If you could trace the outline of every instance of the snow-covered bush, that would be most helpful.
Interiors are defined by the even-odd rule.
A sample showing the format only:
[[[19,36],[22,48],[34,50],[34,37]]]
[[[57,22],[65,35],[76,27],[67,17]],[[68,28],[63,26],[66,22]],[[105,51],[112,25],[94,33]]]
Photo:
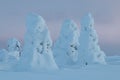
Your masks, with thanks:
[[[79,35],[79,31],[77,25],[73,22],[75,21],[69,20],[65,20],[62,26],[60,34],[53,47],[53,50],[56,62],[60,67],[62,67],[66,65],[72,65],[76,63],[78,59],[78,52],[79,40],[78,42]]]
[[[94,20],[91,15],[90,13],[86,15],[82,18],[81,24],[81,28],[79,42],[80,42],[79,53],[80,53],[79,58],[81,64],[86,64],[84,65],[97,63],[101,64],[105,64],[106,63],[105,60],[105,55],[103,51],[102,52],[98,44],[98,36],[95,29],[94,28]]]

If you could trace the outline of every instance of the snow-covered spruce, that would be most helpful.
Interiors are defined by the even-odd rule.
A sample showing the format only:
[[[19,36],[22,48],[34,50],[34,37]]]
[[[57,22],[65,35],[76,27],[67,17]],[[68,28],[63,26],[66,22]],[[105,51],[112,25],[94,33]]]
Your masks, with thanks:
[[[8,51],[5,49],[1,49],[0,52],[0,71],[6,71],[11,69],[11,66],[8,62]]]
[[[35,71],[42,70],[53,70],[58,69],[58,68],[54,60],[54,58],[51,50],[52,42],[49,32],[47,28],[47,26],[44,20],[41,16],[40,16],[32,13],[28,15],[27,18],[26,27],[27,25],[27,31],[25,37],[25,44],[23,50],[23,54],[21,56],[20,62],[18,68],[20,70],[37,70]]]
[[[21,54],[22,49],[21,48],[21,44],[17,39],[13,38],[11,38],[10,40],[9,38],[7,45],[9,54],[8,52],[9,57],[10,56],[12,56],[16,58],[16,59],[20,59],[19,58]]]
[[[7,61],[7,57],[8,53],[7,50],[3,49],[1,50],[0,51],[0,63],[6,63]]]
[[[21,45],[19,41],[15,38],[12,38],[8,40],[7,45],[8,50],[7,59],[7,64],[8,64],[10,68],[9,69],[13,70],[15,65],[18,63],[21,53]]]
[[[105,59],[105,55],[103,51],[102,52],[98,44],[98,37],[95,29],[94,28],[94,20],[91,15],[90,13],[86,15],[82,18],[81,25],[81,29],[79,41],[80,43],[79,51],[80,55],[79,56],[80,62],[83,66],[85,63],[85,65],[97,63],[100,64],[106,64]]]
[[[3,69],[0,68],[2,70],[13,70],[13,67],[18,63],[21,51],[21,45],[19,41],[17,39],[13,38],[11,39],[9,39],[7,45],[8,51],[4,49],[3,48],[0,52],[0,65],[2,68]]]
[[[62,26],[60,34],[53,47],[53,50],[56,62],[60,67],[63,67],[67,65],[72,65],[76,64],[76,63],[78,59],[78,52],[79,40],[78,42],[79,35],[79,31],[77,25],[73,22],[75,21],[69,20],[65,20]]]

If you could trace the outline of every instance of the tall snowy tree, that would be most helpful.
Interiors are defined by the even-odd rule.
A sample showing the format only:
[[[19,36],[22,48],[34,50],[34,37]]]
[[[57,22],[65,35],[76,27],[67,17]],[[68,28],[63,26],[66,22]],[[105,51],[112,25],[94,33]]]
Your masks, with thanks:
[[[92,64],[96,63],[100,64],[104,64],[106,63],[105,60],[105,53],[102,51],[101,50],[99,45],[98,44],[98,36],[95,29],[94,28],[94,20],[91,15],[90,13],[86,15],[82,18],[81,25],[81,29],[79,41],[80,42],[79,53],[79,59],[81,64],[84,65]]]
[[[73,22],[75,21],[69,20],[65,20],[62,26],[60,34],[53,47],[53,50],[56,62],[60,67],[64,67],[66,65],[72,65],[76,63],[78,59],[78,52],[79,40],[78,42],[79,35],[79,31],[77,25]]]
[[[50,37],[49,30],[48,32],[47,26],[44,20],[41,16],[40,16],[32,13],[28,15],[27,18],[26,27],[27,25],[27,31],[25,37],[25,44],[23,50],[23,55],[22,53],[20,61],[19,65],[20,63],[19,67],[24,70],[45,70],[58,69],[58,68],[54,60],[54,58],[51,50],[52,42],[52,41]]]

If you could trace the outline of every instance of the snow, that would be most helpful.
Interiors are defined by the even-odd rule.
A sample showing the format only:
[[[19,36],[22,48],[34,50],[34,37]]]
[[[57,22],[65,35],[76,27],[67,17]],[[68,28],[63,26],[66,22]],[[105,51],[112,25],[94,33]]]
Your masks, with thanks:
[[[55,71],[41,72],[10,72],[0,71],[0,80],[119,80],[120,78],[119,73],[120,75],[120,65],[115,66],[117,65],[92,65],[94,66],[89,66],[79,69],[67,69]]]
[[[22,48],[21,48],[21,43],[16,38],[12,38],[8,40],[7,47],[8,47],[8,60],[10,63],[15,61],[15,62],[19,60],[20,54],[21,54]],[[15,61],[15,60],[17,60]]]
[[[7,44],[8,48],[9,53],[10,52],[15,51],[19,51],[20,53],[21,49],[21,44],[16,38],[13,38],[9,39]]]
[[[6,65],[8,60],[7,57],[8,59],[8,54],[7,50],[3,49],[1,50],[0,51],[0,70],[7,70],[9,67],[9,65]]]
[[[101,50],[99,45],[98,44],[98,36],[96,31],[94,28],[94,20],[90,13],[84,16],[81,22],[81,31],[79,34],[79,30],[77,26],[74,21],[70,20],[65,20],[62,26],[61,31],[59,37],[55,43],[52,48],[52,40],[48,29],[45,20],[40,16],[36,14],[32,13],[31,13],[27,16],[26,25],[27,29],[26,31],[24,43],[23,52],[20,43],[17,39],[13,38],[9,39],[7,44],[8,48],[7,50],[5,49],[0,50],[0,80],[119,80],[120,78],[119,73],[120,75],[120,56],[106,56],[104,52]],[[105,64],[107,65],[102,65]]]
[[[7,50],[3,49],[1,50],[0,51],[0,63],[5,63],[7,59],[7,52],[8,54]]]
[[[120,56],[109,56],[111,57],[107,57],[106,60],[107,64],[114,65],[120,65]]]
[[[16,65],[17,61],[18,63],[19,58],[15,56],[20,53],[16,51],[8,52],[7,50],[3,49],[0,51],[0,70],[12,70],[14,65]]]
[[[78,59],[78,51],[77,49],[79,45],[78,37],[79,39],[79,33],[78,28],[74,21],[70,20],[65,20],[63,23],[59,37],[55,43],[54,42],[53,50],[56,62],[57,63],[59,67],[64,67],[66,65],[72,65],[76,63]]]
[[[39,79],[44,80],[119,80],[120,78],[119,73],[120,75],[120,64],[116,65],[116,64],[98,65],[99,64],[95,65],[88,65],[84,67],[74,69],[70,69],[66,68],[54,71],[48,71],[32,72],[33,71],[27,72],[21,72],[5,71],[0,71],[0,80],[41,80]],[[117,61],[120,61],[120,56],[110,56],[112,57],[107,57],[106,60],[107,62],[111,62],[113,63]],[[6,67],[8,66],[7,64]]]
[[[81,28],[79,42],[80,43],[79,50],[80,56],[79,54],[80,64],[85,65],[98,63],[96,64],[106,64],[105,59],[106,56],[104,52],[101,50],[99,45],[98,44],[98,36],[96,30],[94,28],[94,20],[91,14],[90,13],[84,16],[83,17],[81,21]]]
[[[27,27],[27,31],[25,37],[25,44],[23,50],[23,55],[22,53],[20,61],[18,65],[18,70],[24,70],[22,71],[31,70],[37,71],[40,70],[47,70],[58,69],[57,65],[54,60],[51,48],[52,44],[52,41],[50,36],[49,31],[47,28],[47,26],[43,18],[40,16],[36,14],[32,13],[30,13],[27,17],[26,25]]]

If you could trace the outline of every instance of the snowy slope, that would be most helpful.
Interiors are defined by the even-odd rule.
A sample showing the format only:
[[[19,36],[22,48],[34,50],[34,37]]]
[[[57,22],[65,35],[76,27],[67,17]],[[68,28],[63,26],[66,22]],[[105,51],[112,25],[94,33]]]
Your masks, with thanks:
[[[120,56],[110,56],[106,58],[107,63],[111,65],[120,65]]]
[[[120,64],[115,65],[111,63],[113,63],[120,62],[120,57],[118,56],[110,56],[112,57],[107,57],[106,60],[108,64],[106,65],[93,65],[85,66],[81,68],[77,69],[78,68],[74,69],[65,69],[54,71],[47,71],[45,72],[46,71],[36,72],[18,72],[2,71],[4,70],[0,71],[0,80],[120,80]],[[5,68],[5,66],[8,67],[8,65],[4,65]]]
[[[79,69],[68,69],[62,70],[51,72],[6,72],[0,71],[0,80],[120,80],[120,65],[115,66],[117,65],[95,65],[93,66],[89,66]]]

